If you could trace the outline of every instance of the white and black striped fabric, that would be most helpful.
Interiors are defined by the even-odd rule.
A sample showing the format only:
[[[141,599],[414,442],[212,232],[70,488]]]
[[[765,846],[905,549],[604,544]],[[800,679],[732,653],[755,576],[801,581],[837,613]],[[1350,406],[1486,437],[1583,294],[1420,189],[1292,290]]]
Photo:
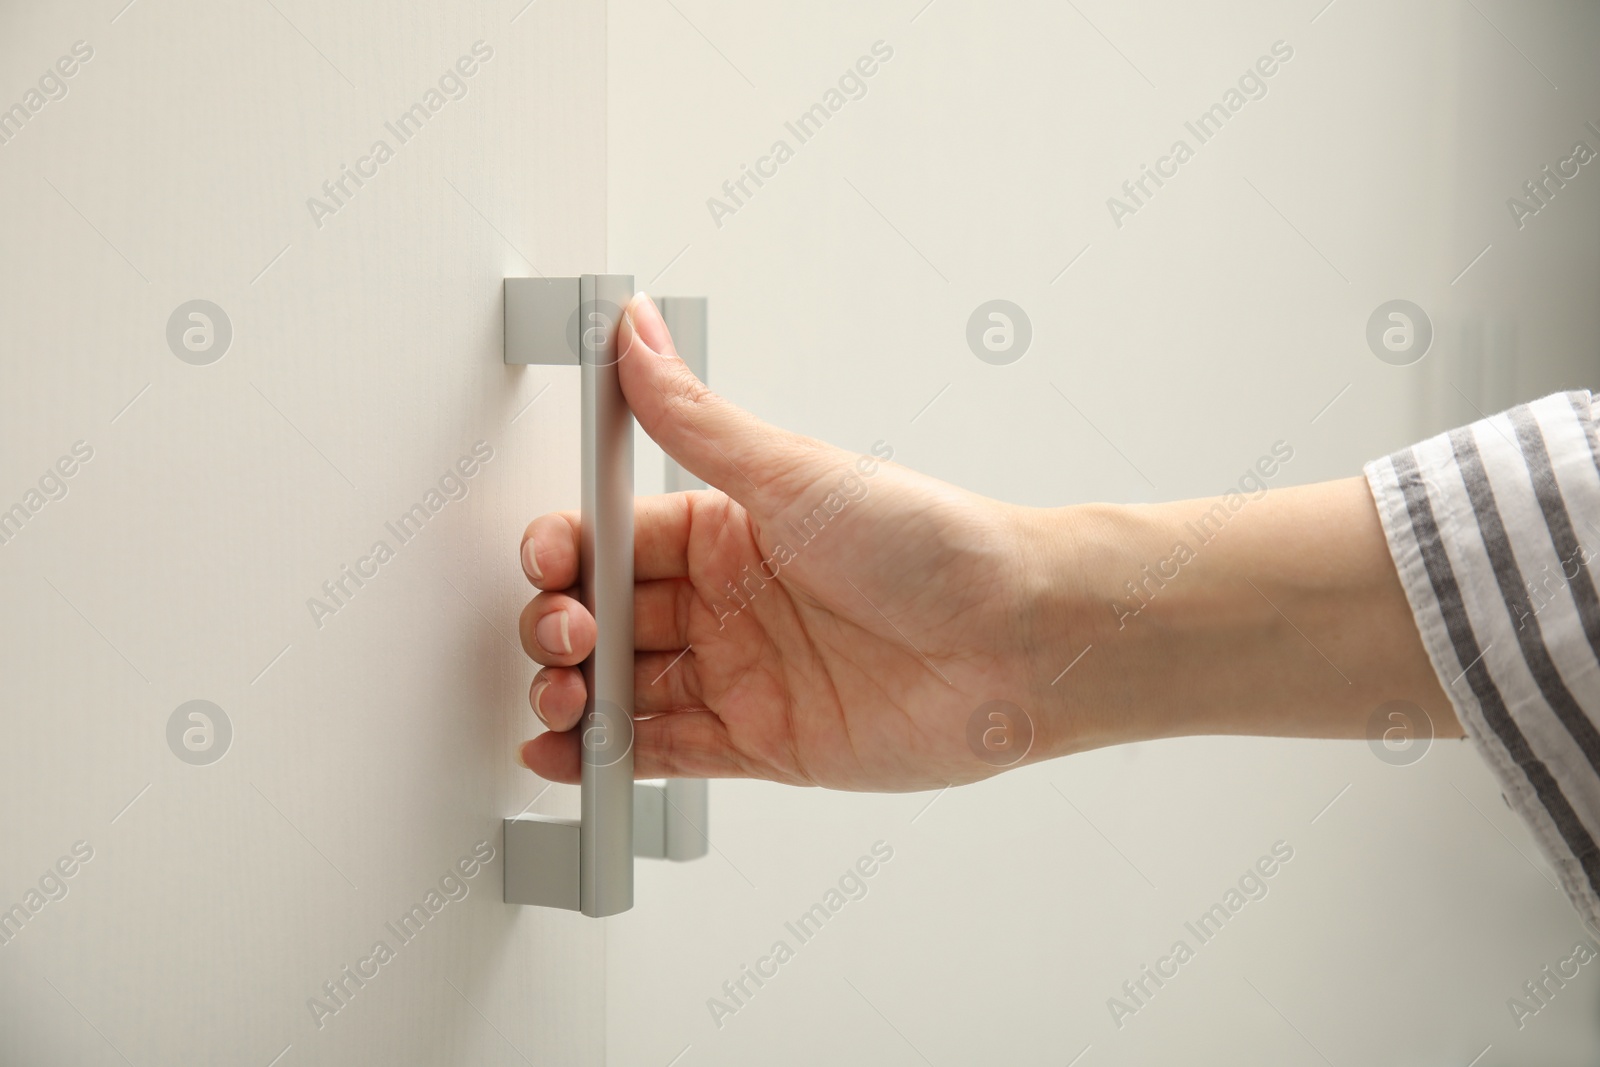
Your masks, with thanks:
[[[1570,898],[1590,927],[1600,928],[1600,596],[1589,564],[1600,550],[1600,451],[1590,394],[1586,391],[1556,394],[1445,434],[1367,464],[1365,471],[1399,575],[1435,671],[1469,736],[1494,770],[1512,807],[1527,821]]]

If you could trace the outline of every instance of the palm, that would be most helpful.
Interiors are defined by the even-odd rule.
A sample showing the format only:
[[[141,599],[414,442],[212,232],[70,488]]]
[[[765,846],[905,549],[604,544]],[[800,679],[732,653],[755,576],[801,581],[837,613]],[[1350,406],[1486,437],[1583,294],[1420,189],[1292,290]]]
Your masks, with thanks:
[[[1007,550],[996,523],[969,521],[973,511],[961,498],[933,501],[907,484],[921,478],[886,467],[824,525],[758,519],[718,491],[699,494],[689,510],[688,568],[695,595],[690,601],[687,634],[691,652],[673,669],[685,671],[684,688],[706,711],[687,708],[665,714],[715,716],[695,731],[719,748],[703,766],[687,758],[679,773],[733,773],[836,788],[917,789],[976,779],[994,771],[967,748],[967,722],[976,707],[1015,688],[1014,665],[974,653],[995,646],[995,626],[1005,626],[1008,606],[993,576],[1010,572],[994,555]]]

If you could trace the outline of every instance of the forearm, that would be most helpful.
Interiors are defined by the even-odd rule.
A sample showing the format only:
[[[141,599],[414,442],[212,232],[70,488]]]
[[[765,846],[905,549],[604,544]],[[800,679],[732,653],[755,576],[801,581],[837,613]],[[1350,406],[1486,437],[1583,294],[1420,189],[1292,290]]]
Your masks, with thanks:
[[[1093,646],[1063,677],[1035,687],[1046,717],[1071,728],[1046,730],[1066,751],[1148,738],[1201,734],[1248,734],[1336,738],[1362,738],[1374,709],[1391,700],[1408,700],[1426,711],[1437,735],[1460,736],[1460,728],[1424,651],[1364,479],[1354,478],[1261,495],[1122,507],[1088,506],[1036,513],[1054,593],[1049,611],[1058,637],[1035,645],[1063,666],[1087,646]]]

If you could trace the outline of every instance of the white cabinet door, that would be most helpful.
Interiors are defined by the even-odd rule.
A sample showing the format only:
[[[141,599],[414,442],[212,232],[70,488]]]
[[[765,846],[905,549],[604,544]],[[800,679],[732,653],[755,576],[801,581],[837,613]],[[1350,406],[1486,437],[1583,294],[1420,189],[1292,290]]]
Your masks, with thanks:
[[[515,764],[514,744],[536,732],[525,694],[534,669],[518,648],[517,617],[529,593],[515,550],[529,517],[576,503],[576,376],[500,362],[501,277],[604,269],[604,5],[597,0],[414,4],[113,0],[0,8],[0,803],[0,1063],[591,1064],[603,1062],[603,927],[589,919],[501,903],[501,817],[570,801]]]

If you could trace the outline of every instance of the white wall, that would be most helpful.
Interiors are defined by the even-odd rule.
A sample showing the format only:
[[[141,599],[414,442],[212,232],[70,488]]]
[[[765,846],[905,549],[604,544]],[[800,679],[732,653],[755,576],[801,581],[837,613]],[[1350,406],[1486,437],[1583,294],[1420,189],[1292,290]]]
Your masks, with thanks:
[[[92,856],[0,951],[0,1061],[9,1063],[496,1064],[603,1062],[603,927],[585,919],[502,904],[499,824],[541,788],[513,759],[513,745],[535,729],[525,698],[533,668],[512,640],[528,589],[516,562],[518,534],[532,515],[576,504],[576,376],[500,363],[500,278],[595,269],[604,260],[604,4],[579,0],[408,5],[105,0],[93,3],[0,5],[0,102],[9,107],[80,39],[94,54],[0,151],[0,508],[10,508],[79,440],[94,457],[0,549],[0,842],[0,908],[20,903],[76,841]],[[207,367],[179,361],[164,338],[170,312],[197,296],[220,304],[233,324],[231,348]],[[194,698],[220,705],[234,730],[225,758],[202,767],[182,762],[167,745],[168,717]],[[496,855],[406,946],[385,929],[480,841]],[[494,456],[408,545],[384,530],[481,440]],[[384,129],[480,39],[493,54],[407,145]],[[319,229],[305,202],[382,137],[395,156]],[[382,938],[396,955],[320,1029],[306,1001]],[[306,601],[382,538],[396,555],[319,629]],[[553,789],[534,810],[559,811],[576,800]]]
[[[1363,461],[1494,408],[1562,386],[1597,386],[1600,178],[1589,168],[1519,232],[1504,202],[1600,121],[1592,6],[1505,3],[1157,5],[905,2],[771,6],[692,0],[611,4],[610,262],[654,292],[709,295],[713,384],[767,419],[860,450],[883,437],[906,464],[998,498],[1034,504],[1165,499],[1219,491],[1280,438],[1296,448],[1283,484],[1355,474]],[[1413,767],[1386,766],[1362,743],[1202,739],[1125,747],[1042,765],[940,796],[853,796],[738,782],[712,783],[713,855],[695,865],[641,868],[637,910],[616,920],[610,943],[609,1034],[619,1063],[1309,1063],[1592,1064],[1600,981],[1589,969],[1519,1032],[1505,1004],[1541,967],[1566,957],[1582,929],[1466,743],[1439,742]],[[1105,1003],[1279,839],[1295,851],[1272,885],[1119,1031]],[[1278,39],[1295,49],[1268,87],[1119,230],[1105,202]],[[895,57],[720,228],[705,203],[785,132],[878,39]],[[1363,342],[1368,314],[1397,296],[1422,304],[1437,328],[1433,352],[1411,368],[1382,364]],[[1021,304],[1034,326],[1033,349],[1010,367],[980,363],[962,338],[969,313],[995,296]],[[880,839],[895,849],[869,889],[804,946],[784,929]],[[718,1028],[706,1002],[782,938],[797,956]]]

